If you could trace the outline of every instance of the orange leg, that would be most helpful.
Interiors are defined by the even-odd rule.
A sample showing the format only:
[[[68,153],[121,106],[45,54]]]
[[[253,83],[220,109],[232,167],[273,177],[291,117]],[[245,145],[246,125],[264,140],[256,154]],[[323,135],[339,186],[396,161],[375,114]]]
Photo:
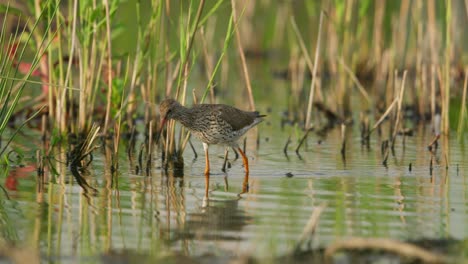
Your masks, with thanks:
[[[248,160],[245,154],[239,146],[238,149],[238,150],[242,157],[246,173],[248,174],[249,173],[249,169]]]
[[[208,198],[209,189],[210,167],[208,149],[208,144],[204,143],[203,144],[205,155],[205,197]]]
[[[249,181],[248,183],[249,177],[249,172],[246,172],[245,175],[244,180],[242,186],[242,190],[241,194],[246,193],[249,191]]]
[[[208,150],[208,144],[204,143],[203,144],[205,155],[205,175],[209,175],[210,171],[210,166]]]
[[[207,174],[205,174],[205,197],[208,198],[209,192],[209,187],[210,177],[209,173]]]

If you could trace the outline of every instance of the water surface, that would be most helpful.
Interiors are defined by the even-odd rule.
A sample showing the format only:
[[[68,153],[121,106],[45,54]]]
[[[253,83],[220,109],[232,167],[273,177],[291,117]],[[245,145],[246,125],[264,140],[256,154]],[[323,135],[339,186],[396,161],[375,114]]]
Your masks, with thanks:
[[[250,162],[249,191],[242,194],[245,175],[241,159],[236,160],[230,152],[230,167],[225,174],[221,171],[224,149],[216,146],[210,147],[212,172],[209,189],[209,198],[205,199],[204,159],[200,142],[191,140],[199,155],[196,160],[190,148],[184,154],[184,175],[164,174],[160,168],[161,162],[159,150],[155,150],[150,171],[137,170],[137,152],[130,160],[125,151],[121,151],[118,170],[113,179],[104,147],[96,150],[90,167],[82,173],[88,183],[98,191],[95,195],[79,186],[64,162],[66,147],[55,149],[52,161],[59,175],[55,176],[46,171],[46,181],[42,192],[37,190],[38,180],[35,165],[35,151],[41,143],[34,132],[19,135],[13,146],[25,153],[22,163],[27,167],[15,167],[3,179],[9,198],[1,201],[1,214],[3,237],[38,247],[43,255],[53,259],[94,259],[109,252],[128,252],[159,257],[175,253],[190,256],[242,256],[267,257],[285,254],[292,251],[315,207],[326,204],[311,245],[315,247],[326,246],[335,241],[352,236],[393,238],[400,240],[427,238],[447,238],[466,239],[468,235],[468,196],[466,147],[456,141],[455,137],[442,137],[435,155],[426,149],[433,136],[429,126],[417,126],[415,136],[405,138],[404,147],[402,137],[398,138],[394,155],[390,154],[386,167],[382,164],[381,139],[377,134],[372,136],[369,147],[362,146],[357,126],[351,128],[346,137],[347,147],[344,161],[340,154],[341,138],[339,129],[331,130],[324,138],[311,133],[299,156],[293,151],[298,144],[295,140],[290,144],[287,157],[282,151],[289,135],[294,132],[294,128],[281,128],[280,122],[267,121],[247,135],[247,153]],[[280,111],[273,110],[270,115],[273,121]]]

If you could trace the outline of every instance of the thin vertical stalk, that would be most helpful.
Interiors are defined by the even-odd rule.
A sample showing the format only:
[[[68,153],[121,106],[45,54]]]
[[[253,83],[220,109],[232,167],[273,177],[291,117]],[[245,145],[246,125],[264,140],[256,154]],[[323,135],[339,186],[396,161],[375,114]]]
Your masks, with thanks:
[[[233,14],[231,11],[231,15],[229,21],[228,26],[224,40],[224,43],[222,51],[216,64],[211,74],[211,78],[210,78],[206,88],[200,100],[200,103],[203,103],[208,93],[212,86],[214,79],[215,76],[221,64],[224,60],[223,59],[227,51],[233,35],[234,33],[234,27],[237,25],[233,25],[234,21],[233,20]],[[222,69],[227,69],[228,67],[227,66]]]
[[[431,82],[430,101],[431,117],[431,121],[433,124],[434,125],[435,116],[436,106],[436,98],[435,100],[436,94],[436,77],[437,79],[436,67],[434,63],[431,67]]]
[[[459,118],[457,131],[458,137],[459,141],[465,128],[466,116],[467,109],[466,106],[467,104],[466,99],[467,95],[468,79],[468,68],[466,68],[465,71],[465,75],[463,93],[461,102]]]
[[[353,15],[353,11],[356,5],[357,1],[352,0],[344,1],[344,7],[345,9],[342,15],[342,21],[341,25],[342,29],[341,48],[341,56],[346,60],[350,60],[350,67],[353,68],[353,51],[351,47],[353,46],[354,36],[355,32],[351,32],[350,30],[345,30],[352,27],[353,20],[355,19]],[[349,79],[345,73],[343,67],[340,67],[338,74],[339,77],[338,82],[337,91],[335,95],[337,107],[342,116],[346,118],[349,112],[351,112],[350,107],[351,102],[350,97],[350,91],[348,91],[349,83]]]
[[[40,34],[48,34],[48,32],[46,31],[40,33],[38,30],[36,30],[31,33],[35,37],[38,51],[39,54],[41,54],[41,57],[37,58],[39,59],[38,63],[39,67],[41,73],[47,75],[49,71],[48,66],[45,60],[41,59],[45,53],[47,49],[47,48],[40,43],[44,42],[43,38],[45,38]],[[39,17],[43,16],[43,14],[45,11],[41,9],[40,2],[42,1],[36,0],[34,1],[35,9],[36,19],[39,20]],[[46,3],[50,5],[51,0],[48,0]],[[54,10],[53,13],[53,17],[57,11],[58,10]],[[48,25],[51,25],[51,21],[48,21]],[[47,43],[51,43],[52,39],[52,37],[49,42]]]
[[[212,58],[208,52],[207,42],[205,36],[204,30],[205,29],[201,28],[200,33],[202,45],[202,49],[204,57],[204,61],[206,65],[206,69],[205,72],[207,76],[208,80],[210,77],[213,73],[213,64],[211,58]],[[214,90],[213,84],[211,84],[209,88],[210,94],[210,101],[211,103],[215,103]]]
[[[314,64],[312,64],[311,57],[305,45],[302,35],[301,35],[294,17],[293,15],[291,18],[291,24],[294,31],[298,40],[298,43],[301,49],[301,51],[303,54],[304,59],[311,74],[312,76],[313,74],[314,68]],[[295,57],[294,59],[290,59],[293,60],[297,60]],[[293,54],[295,54],[295,52],[290,52]],[[311,90],[312,88],[314,86],[311,86]]]
[[[236,36],[236,40],[238,48],[238,52],[241,60],[242,69],[243,71],[244,79],[248,93],[249,99],[250,109],[253,110],[255,109],[255,105],[252,90],[250,77],[245,57],[244,49],[243,48],[240,34],[238,26],[238,20],[235,0],[231,0],[232,9],[233,17],[233,21],[236,26],[234,28]]]
[[[85,82],[85,75],[87,71],[87,55],[86,48],[81,48],[77,50],[79,58],[78,62],[79,66],[79,86],[81,90],[79,97],[78,129],[81,131],[85,131],[87,116],[87,111],[86,106],[89,90]]]
[[[426,1],[427,5],[427,33],[428,31],[431,58],[431,62],[435,64],[438,64],[439,60],[437,53],[436,40],[437,24],[436,17],[436,11],[435,0],[428,0]]]
[[[39,37],[37,45],[37,51],[34,55],[31,65],[28,70],[28,71],[21,80],[24,81],[19,84],[18,90],[13,92],[13,88],[6,89],[6,94],[3,94],[5,90],[1,89],[0,98],[4,103],[0,109],[0,135],[2,134],[6,126],[8,121],[17,105],[20,98],[25,87],[25,82],[32,74],[40,62],[41,62],[45,52],[48,49],[51,42],[46,40],[44,37]],[[26,40],[19,54],[19,58],[20,62],[24,54],[32,35],[34,34],[40,20],[41,19],[37,19],[30,29],[31,34]],[[50,32],[51,21],[50,20],[45,29],[45,32]],[[43,9],[39,15],[39,18],[43,16],[45,12]],[[16,67],[16,71],[14,73],[14,77],[18,73],[19,67]],[[4,152],[5,148],[9,145],[7,143],[2,151],[0,151],[0,155]],[[52,14],[51,17],[55,16],[57,9],[55,9]],[[54,39],[56,32],[50,34],[54,35],[49,39]],[[6,85],[6,83],[0,83],[0,86]],[[14,135],[10,137],[10,142],[14,136]],[[10,103],[10,106],[8,107],[7,103]],[[13,68],[9,66],[10,70]],[[6,63],[6,59],[4,62]]]
[[[403,99],[405,88],[405,83],[407,74],[407,70],[405,70],[403,74],[402,82],[401,85],[397,99],[397,109],[394,128],[392,139],[392,143],[391,148],[393,149],[395,144],[395,140],[399,130],[400,123],[402,113],[401,112]]]
[[[59,132],[62,134],[65,130],[65,118],[60,118],[53,112],[57,113],[59,107],[61,109],[66,109],[66,104],[64,98],[60,96],[60,93],[64,94],[68,93],[65,91],[61,91],[57,87],[49,86],[48,100],[50,109],[49,111],[50,115],[49,116],[50,120],[55,122],[59,128]],[[52,74],[50,74],[49,79],[49,83],[53,83],[57,82],[62,87],[68,85],[64,83],[64,63],[62,59],[58,59],[58,80],[56,81],[51,78],[56,77]],[[57,31],[57,50],[59,58],[63,58],[63,52],[64,48],[62,46],[62,30]],[[60,17],[62,17],[62,14],[60,14],[60,8],[55,19],[57,25],[60,24]],[[54,68],[52,56],[48,56],[49,58],[49,68],[52,69]],[[57,95],[57,102],[55,106],[53,101],[54,97],[53,95]],[[58,6],[60,1],[56,0],[56,5]]]
[[[138,28],[136,43],[136,49],[133,64],[133,70],[131,76],[130,86],[129,93],[126,100],[123,104],[127,105],[126,111],[128,120],[128,124],[131,125],[131,117],[136,108],[137,105],[135,101],[136,96],[135,95],[135,87],[137,82],[137,78],[139,77],[141,69],[141,58],[143,54],[142,45],[141,41],[143,36],[141,19],[140,10],[140,3],[141,2],[137,1],[136,6],[136,17]],[[142,94],[142,99],[145,101],[149,101],[149,98],[145,98],[144,94]]]
[[[180,100],[183,104],[185,101],[188,75],[190,71],[190,67],[189,63],[194,41],[200,22],[202,13],[204,9],[205,0],[201,0],[199,4],[195,18],[194,23],[190,25],[191,17],[190,19],[191,11],[191,4],[188,13],[188,22],[186,31],[181,28],[180,55],[182,58],[176,67],[173,75],[177,76],[175,73],[178,72],[177,84],[175,98],[178,99],[182,89],[182,100]],[[170,122],[167,126],[167,142],[165,150],[166,156],[170,155],[169,153],[175,154],[175,127],[174,122]],[[172,82],[169,76],[170,71],[166,71],[166,96],[170,95],[170,87],[172,86]],[[177,154],[181,156],[183,147],[181,138],[184,133],[184,128],[179,135],[179,150]],[[169,66],[169,58],[166,56],[166,65]],[[169,14],[169,10],[166,9],[167,15]]]
[[[116,170],[118,167],[118,156],[120,137],[122,125],[122,122],[121,122],[124,111],[123,109],[124,105],[125,89],[122,89],[120,107],[119,112],[117,116],[117,121],[115,124],[114,145],[114,151],[113,156],[112,165]],[[124,82],[125,83],[127,82],[129,67],[127,67],[127,69],[125,73]],[[127,61],[127,65],[128,65],[130,60],[128,57]]]
[[[71,44],[69,54],[69,59],[67,67],[65,79],[63,83],[65,85],[69,85],[68,81],[72,71],[71,68],[73,61],[73,56],[75,48],[76,42],[76,26],[78,18],[77,16],[78,8],[78,0],[74,0],[73,5],[72,25],[71,36]],[[61,104],[59,108],[57,105],[57,116],[60,123],[60,128],[59,130],[62,134],[66,129],[65,119],[66,120],[65,114],[66,110],[66,101],[67,89],[62,89],[59,103]]]
[[[320,15],[318,34],[317,38],[317,42],[315,52],[315,56],[312,75],[312,79],[310,88],[308,104],[307,111],[305,127],[306,131],[310,128],[312,107],[314,97],[315,89],[315,85],[317,68],[319,55],[321,38],[321,34],[323,21],[323,10]]]
[[[401,55],[399,64],[401,68],[404,68],[406,59],[407,49],[409,41],[409,35],[410,31],[409,29],[411,21],[410,16],[413,15],[410,11],[412,2],[411,0],[405,0],[401,1],[399,17],[398,22],[399,20],[398,29],[398,33],[396,46],[399,52],[402,52],[402,54],[398,54],[400,57]]]
[[[185,75],[187,71],[184,70],[188,68],[186,67],[188,64],[195,37],[196,33],[198,29],[201,16],[205,4],[205,0],[201,0],[199,5],[195,19],[195,23],[194,23],[187,47],[185,51],[185,55],[181,64],[179,65],[183,66],[179,68],[180,74],[181,75],[183,74]],[[176,92],[176,99],[178,96],[180,91],[181,85],[180,85],[182,80],[180,75],[179,80],[179,81]]]
[[[450,72],[451,64],[450,66],[451,54],[451,30],[452,14],[451,7],[452,9],[451,0],[446,0],[446,15],[445,20],[446,18],[445,24],[446,22],[445,50],[444,55],[445,59],[444,78],[444,88],[442,92],[442,128],[441,126],[442,133],[447,134],[449,133],[449,114],[450,92]]]
[[[106,21],[107,49],[108,53],[107,60],[107,79],[108,77],[107,83],[108,81],[107,101],[105,117],[104,129],[104,133],[108,133],[109,120],[110,116],[111,107],[112,85],[112,53],[110,25],[111,21],[110,22],[109,6],[109,2],[108,0],[104,0],[105,13]]]
[[[383,33],[383,24],[385,9],[385,4],[386,6],[385,0],[380,0],[382,1],[376,1],[375,4],[374,18],[373,29],[373,42],[374,60],[377,65],[381,60],[382,55]]]

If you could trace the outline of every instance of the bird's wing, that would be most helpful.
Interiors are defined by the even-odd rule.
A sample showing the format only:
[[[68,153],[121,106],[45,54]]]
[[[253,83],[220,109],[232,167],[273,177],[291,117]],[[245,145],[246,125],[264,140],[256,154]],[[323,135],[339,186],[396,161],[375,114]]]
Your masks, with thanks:
[[[220,118],[223,119],[226,123],[230,124],[234,131],[236,131],[248,126],[254,123],[256,117],[258,117],[258,113],[256,112],[251,112],[243,111],[233,107],[229,106],[226,106],[222,107],[217,107],[220,112]]]

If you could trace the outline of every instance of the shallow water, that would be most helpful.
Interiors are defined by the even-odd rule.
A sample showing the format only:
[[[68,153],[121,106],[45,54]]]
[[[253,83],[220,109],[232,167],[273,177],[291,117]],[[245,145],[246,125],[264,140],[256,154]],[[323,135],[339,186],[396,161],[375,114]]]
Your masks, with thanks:
[[[210,179],[209,198],[205,199],[204,159],[200,142],[191,139],[199,155],[196,160],[190,148],[184,153],[185,165],[183,177],[166,176],[160,169],[161,160],[157,150],[149,173],[136,173],[137,157],[130,161],[123,145],[116,179],[111,177],[110,166],[103,147],[94,152],[94,160],[83,174],[88,183],[98,190],[96,195],[88,194],[77,183],[64,163],[66,148],[55,148],[52,162],[60,176],[54,176],[46,171],[46,181],[43,192],[38,191],[34,154],[40,143],[39,137],[33,133],[20,134],[13,146],[26,154],[20,163],[28,166],[13,168],[3,180],[9,199],[1,199],[1,223],[5,239],[40,248],[42,255],[50,260],[98,260],[102,254],[126,251],[160,257],[176,251],[180,255],[234,257],[239,256],[270,257],[292,252],[315,206],[327,204],[312,242],[312,247],[325,246],[340,239],[353,236],[394,238],[401,240],[424,238],[447,238],[466,239],[468,235],[468,162],[466,148],[453,137],[441,138],[439,147],[434,156],[426,148],[432,137],[430,126],[416,127],[416,136],[406,137],[404,147],[402,137],[398,137],[394,156],[390,154],[387,167],[383,166],[380,148],[381,140],[377,133],[372,135],[369,148],[362,146],[356,124],[347,134],[347,149],[344,161],[340,154],[341,138],[339,129],[334,129],[324,138],[311,133],[299,156],[294,152],[297,142],[291,142],[287,157],[282,151],[292,128],[281,129],[279,122],[265,122],[247,135],[247,153],[250,163],[249,192],[241,194],[245,176],[241,159],[235,160],[230,152],[231,167],[225,174],[221,171],[224,149],[216,146],[210,147],[212,175]],[[431,172],[430,165],[432,158],[434,164]]]

